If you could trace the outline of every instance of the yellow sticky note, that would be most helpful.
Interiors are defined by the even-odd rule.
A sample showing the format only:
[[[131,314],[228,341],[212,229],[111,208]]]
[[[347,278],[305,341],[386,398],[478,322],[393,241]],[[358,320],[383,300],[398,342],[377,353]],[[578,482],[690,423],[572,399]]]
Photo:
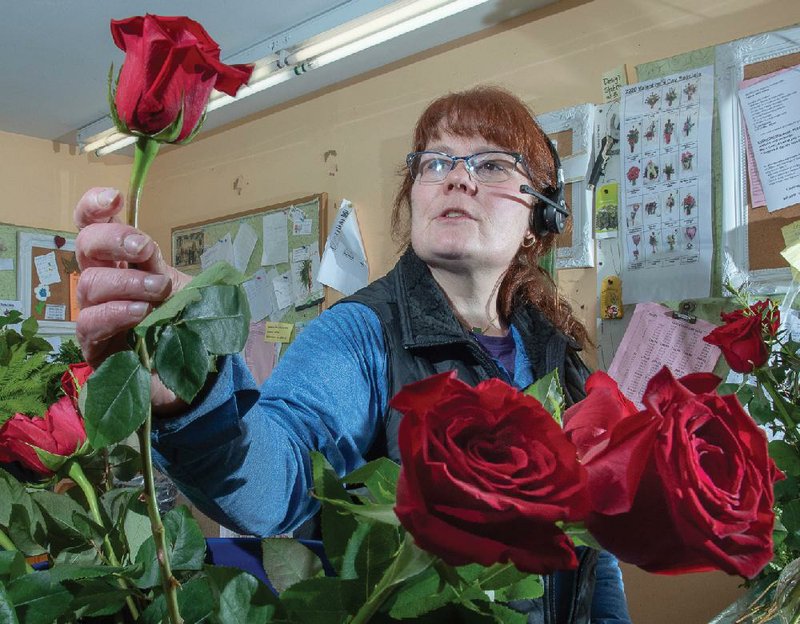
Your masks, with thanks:
[[[796,240],[793,244],[786,247],[781,253],[781,254],[788,262],[791,267],[796,271],[800,271],[800,240]]]
[[[799,220],[782,227],[781,229],[785,244],[789,246],[800,240],[800,220]]]
[[[272,322],[267,322],[265,325],[265,341],[270,342],[274,342],[287,343],[291,341],[291,337],[294,326],[292,323]]]

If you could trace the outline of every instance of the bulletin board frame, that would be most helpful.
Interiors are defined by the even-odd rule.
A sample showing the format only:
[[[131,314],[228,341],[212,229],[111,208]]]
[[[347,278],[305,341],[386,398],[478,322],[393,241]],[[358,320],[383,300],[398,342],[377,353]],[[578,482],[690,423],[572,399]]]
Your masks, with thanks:
[[[594,122],[594,106],[590,104],[581,104],[536,116],[537,120],[544,131],[554,142],[561,161],[565,179],[565,195],[572,217],[566,230],[557,238],[556,269],[594,267],[594,249],[592,233],[592,202],[591,193],[587,186],[587,176],[592,149],[592,137]]]
[[[18,236],[17,259],[17,289],[18,297],[21,303],[23,316],[32,316],[32,302],[34,298],[33,288],[34,260],[34,253],[43,250],[52,250],[56,252],[75,252],[75,238],[63,237],[64,241],[63,245],[57,245],[53,233],[19,231]],[[44,335],[74,335],[76,330],[76,322],[71,320],[55,320],[37,319],[39,327],[38,333]],[[66,287],[66,298],[62,297],[57,303],[66,306],[66,314],[70,314],[72,296],[71,291],[72,285],[67,280]]]
[[[800,218],[800,204],[771,213],[765,207],[752,209],[749,200],[745,131],[738,95],[739,84],[743,79],[762,75],[786,67],[800,64],[800,27],[789,28],[748,37],[717,46],[715,65],[721,140],[722,172],[722,226],[725,245],[729,255],[723,267],[723,280],[734,281],[743,273],[748,275],[750,290],[756,294],[786,293],[792,281],[791,269],[783,265],[777,254],[784,247],[780,227]],[[753,258],[754,245],[758,249],[759,257]]]

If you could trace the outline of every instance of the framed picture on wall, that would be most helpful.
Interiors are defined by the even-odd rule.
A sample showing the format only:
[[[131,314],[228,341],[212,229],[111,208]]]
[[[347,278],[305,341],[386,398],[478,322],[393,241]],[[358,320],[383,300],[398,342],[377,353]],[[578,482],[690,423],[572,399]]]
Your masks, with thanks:
[[[591,104],[583,104],[536,116],[537,120],[553,142],[560,157],[565,178],[565,198],[571,211],[571,217],[566,230],[557,238],[556,268],[577,268],[594,266],[594,259],[592,233],[592,208],[591,193],[587,187],[587,177],[591,160],[592,148],[592,135],[595,106]]]
[[[75,254],[75,240],[61,236],[34,232],[19,232],[17,251],[17,296],[21,302],[23,316],[36,318],[39,324],[39,333],[47,335],[65,335],[74,334],[78,311],[77,302],[77,284],[79,269]]]

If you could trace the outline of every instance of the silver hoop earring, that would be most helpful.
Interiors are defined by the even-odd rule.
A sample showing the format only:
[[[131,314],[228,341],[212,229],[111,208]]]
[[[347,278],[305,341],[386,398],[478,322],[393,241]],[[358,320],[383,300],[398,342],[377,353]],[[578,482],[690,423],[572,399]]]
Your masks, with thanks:
[[[521,247],[527,249],[531,247],[535,244],[536,238],[535,236],[531,235],[526,235],[523,240]]]

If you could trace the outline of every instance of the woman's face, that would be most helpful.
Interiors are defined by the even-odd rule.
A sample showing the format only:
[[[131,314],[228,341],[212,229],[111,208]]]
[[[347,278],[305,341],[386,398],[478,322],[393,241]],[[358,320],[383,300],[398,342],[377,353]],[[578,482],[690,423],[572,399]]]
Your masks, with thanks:
[[[495,185],[486,185],[472,179],[462,160],[456,166],[440,184],[425,184],[415,181],[411,191],[411,244],[417,255],[431,267],[464,271],[487,270],[505,270],[516,253],[528,229],[531,199],[519,192],[519,185],[530,181],[518,170],[508,181]],[[489,150],[506,150],[477,136],[465,139],[442,131],[439,139],[427,145],[425,149],[443,152],[455,156],[465,156]]]

